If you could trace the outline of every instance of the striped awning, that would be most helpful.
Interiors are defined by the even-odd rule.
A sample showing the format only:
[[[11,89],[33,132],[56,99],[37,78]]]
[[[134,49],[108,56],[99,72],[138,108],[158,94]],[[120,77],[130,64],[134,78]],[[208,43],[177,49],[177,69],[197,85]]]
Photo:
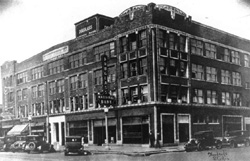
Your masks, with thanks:
[[[16,125],[6,134],[9,135],[21,135],[21,133],[28,131],[28,124],[24,124],[20,125]]]

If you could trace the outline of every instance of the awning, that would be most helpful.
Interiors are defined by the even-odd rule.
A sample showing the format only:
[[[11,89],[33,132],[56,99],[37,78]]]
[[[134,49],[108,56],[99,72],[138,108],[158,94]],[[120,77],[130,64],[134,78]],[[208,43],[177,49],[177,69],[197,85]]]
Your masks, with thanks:
[[[28,131],[28,124],[24,124],[20,125],[16,125],[6,134],[9,135],[21,135],[22,132]]]

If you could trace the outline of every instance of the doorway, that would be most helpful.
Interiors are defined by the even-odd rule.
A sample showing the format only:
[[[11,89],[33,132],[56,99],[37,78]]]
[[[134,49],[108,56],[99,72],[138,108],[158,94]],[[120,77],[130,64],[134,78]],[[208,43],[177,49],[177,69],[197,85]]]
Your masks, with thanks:
[[[163,140],[163,144],[165,144],[174,143],[175,139],[175,128],[174,130],[175,124],[175,119],[174,114],[162,114],[162,124]]]

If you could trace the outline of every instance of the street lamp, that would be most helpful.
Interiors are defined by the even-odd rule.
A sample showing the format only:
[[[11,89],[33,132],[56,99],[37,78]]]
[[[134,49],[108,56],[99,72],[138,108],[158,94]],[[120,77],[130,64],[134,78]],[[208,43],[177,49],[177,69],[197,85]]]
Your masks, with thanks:
[[[28,117],[29,125],[29,135],[31,135],[31,127],[32,115],[30,113]]]
[[[108,134],[108,117],[107,117],[109,109],[105,106],[104,106],[105,120],[105,124],[106,134],[106,138],[105,142],[107,146],[105,147],[109,150],[110,150],[109,145],[108,137],[109,139]]]

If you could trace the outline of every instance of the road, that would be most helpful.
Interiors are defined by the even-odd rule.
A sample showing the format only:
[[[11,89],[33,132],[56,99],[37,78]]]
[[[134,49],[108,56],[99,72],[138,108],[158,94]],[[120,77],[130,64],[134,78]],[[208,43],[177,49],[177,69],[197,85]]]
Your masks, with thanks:
[[[207,150],[200,152],[178,152],[168,153],[156,154],[148,156],[139,157],[123,155],[113,154],[97,154],[85,156],[80,156],[76,155],[66,156],[62,153],[52,153],[34,154],[20,153],[4,152],[0,152],[0,161],[56,161],[115,161],[119,160],[124,161],[250,161],[250,147],[241,147],[233,149],[228,148],[224,148],[219,150],[215,149]]]

